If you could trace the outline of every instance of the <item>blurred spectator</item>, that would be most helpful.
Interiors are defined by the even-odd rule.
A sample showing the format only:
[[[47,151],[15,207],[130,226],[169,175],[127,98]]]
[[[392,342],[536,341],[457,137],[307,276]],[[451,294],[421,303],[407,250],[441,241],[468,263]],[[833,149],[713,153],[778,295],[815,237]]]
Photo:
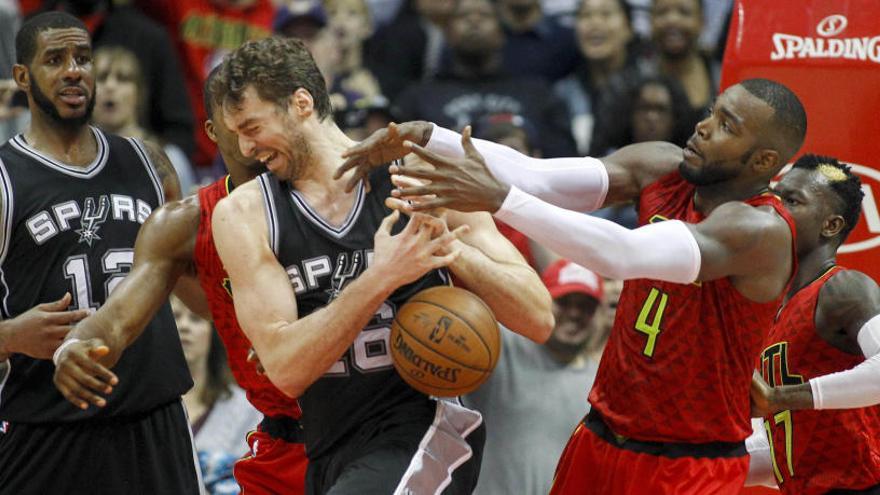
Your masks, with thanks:
[[[403,0],[367,0],[371,15],[377,27],[385,26],[386,25],[393,21],[404,2]]]
[[[337,123],[346,131],[347,117],[350,113],[367,116],[366,110],[387,106],[387,101],[382,98],[378,82],[372,73],[363,66],[363,55],[364,43],[372,33],[372,20],[365,0],[326,0],[325,4],[328,13],[330,38],[340,54],[339,61],[332,69],[332,82],[328,85],[331,95],[335,100],[333,107]]]
[[[90,30],[94,49],[106,46],[121,46],[133,52],[140,63],[150,104],[144,125],[165,143],[173,143],[188,156],[195,150],[194,132],[199,130],[195,129],[191,104],[186,94],[181,90],[184,82],[182,68],[168,33],[159,25],[134,8],[127,6],[116,6],[109,0],[53,0],[45,3],[44,10],[62,9],[80,18]]]
[[[596,317],[602,298],[602,279],[593,272],[565,260],[560,260],[548,267],[542,278],[554,300],[553,307],[556,325],[547,343],[540,345],[507,330],[502,331],[503,351],[494,372],[478,390],[462,398],[465,404],[480,410],[488,426],[482,468],[475,493],[479,495],[513,494],[522,495],[546,494],[550,490],[557,462],[573,429],[584,414],[587,394],[592,385],[598,366],[587,346],[596,331],[600,319]]]
[[[15,1],[7,0],[0,0],[0,80],[12,78],[12,67],[15,62],[15,47],[14,43],[15,33],[17,33],[21,22],[21,16]]]
[[[565,101],[571,115],[571,127],[580,154],[599,156],[592,145],[596,132],[600,131],[604,124],[603,120],[610,116],[598,111],[600,101],[604,98],[613,99],[622,97],[625,92],[626,81],[647,70],[644,61],[640,56],[639,43],[632,30],[630,6],[624,0],[582,0],[576,17],[576,30],[578,43],[583,59],[572,74],[555,85],[553,90]]]
[[[195,122],[203,122],[207,119],[203,102],[203,87],[208,74],[220,62],[225,55],[248,40],[264,38],[270,35],[274,11],[273,6],[269,0],[134,0],[138,6],[163,24],[171,34],[182,62],[183,72]],[[220,177],[224,173],[221,165],[216,169],[210,169],[216,154],[216,146],[201,129],[197,128],[194,133],[197,151],[190,157],[199,175]]]
[[[616,312],[624,282],[621,280],[615,280],[606,278],[603,283],[604,297],[598,310],[596,332],[593,333],[587,345],[587,355],[593,360],[598,363],[606,345],[612,329],[616,315]]]
[[[151,104],[139,61],[132,52],[119,46],[98,48],[93,55],[96,74],[96,101],[93,117],[94,123],[105,131],[123,136],[155,141],[162,146],[178,175],[183,195],[190,194],[196,185],[192,168],[185,154],[174,143],[164,143],[158,136],[154,136],[143,126],[144,118]]]
[[[337,67],[341,61],[341,51],[336,39],[327,28],[328,20],[327,14],[320,0],[289,0],[277,9],[273,22],[273,32],[281,36],[301,39],[314,59],[323,76],[328,87],[332,86]],[[337,103],[331,99],[331,104]]]
[[[239,493],[239,488],[233,477],[233,464],[248,451],[246,437],[262,419],[262,415],[250,405],[241,389],[236,385],[227,364],[225,350],[219,336],[210,323],[189,310],[178,298],[172,296],[171,304],[181,337],[181,343],[195,385],[183,398],[193,430],[194,440],[206,488],[211,495]]]
[[[568,112],[562,102],[553,96],[547,84],[539,78],[510,76],[504,73],[502,66],[502,49],[504,37],[496,11],[489,0],[461,0],[456,6],[447,31],[448,42],[452,52],[452,66],[450,71],[434,80],[417,83],[407,88],[395,102],[393,110],[396,117],[402,120],[429,120],[447,128],[460,129],[484,116],[499,113],[521,115],[536,126],[544,155],[551,157],[570,156],[576,152],[569,128]]]
[[[694,130],[690,123],[692,112],[686,94],[678,81],[665,76],[649,75],[639,77],[629,83],[629,88],[623,97],[615,99],[607,99],[600,102],[599,111],[607,117],[603,126],[594,135],[593,153],[597,156],[604,156],[623,146],[634,143],[649,141],[668,141],[683,147]]]
[[[366,51],[366,66],[378,79],[382,93],[393,102],[401,91],[412,82],[435,76],[439,68],[444,44],[444,32],[457,0],[406,0],[391,23],[379,29],[368,43]]]
[[[508,114],[496,114],[481,118],[473,125],[473,135],[478,138],[502,144],[510,147],[528,156],[541,157],[537,132],[534,126],[521,116]],[[556,254],[499,220],[495,219],[495,223],[500,233],[506,237],[520,252],[528,263],[539,273],[560,257]]]
[[[579,57],[574,32],[570,27],[564,27],[555,19],[544,15],[540,0],[497,0],[498,10],[506,36],[503,61],[504,68],[510,75],[532,75],[541,77],[549,82],[553,82],[569,74],[577,64]]]
[[[656,70],[679,81],[684,89],[693,110],[688,122],[688,127],[692,129],[702,116],[718,92],[720,68],[711,58],[700,51],[699,40],[703,26],[702,2],[698,0],[655,0],[651,11],[652,37],[656,52]]]

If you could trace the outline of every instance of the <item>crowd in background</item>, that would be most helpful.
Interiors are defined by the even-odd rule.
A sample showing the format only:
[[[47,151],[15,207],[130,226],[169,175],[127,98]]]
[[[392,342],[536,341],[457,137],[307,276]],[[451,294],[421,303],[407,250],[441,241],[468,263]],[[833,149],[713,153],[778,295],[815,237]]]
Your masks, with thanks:
[[[503,143],[531,156],[601,156],[633,142],[661,140],[683,145],[718,91],[720,65],[732,0],[256,0],[0,0],[0,143],[24,129],[28,121],[27,104],[10,79],[15,58],[13,39],[24,17],[45,10],[64,10],[82,19],[92,33],[97,84],[94,124],[109,132],[152,140],[162,145],[177,171],[185,193],[226,173],[216,149],[201,127],[206,119],[202,88],[209,72],[231,51],[246,41],[273,35],[298,37],[305,42],[325,77],[338,126],[357,140],[392,121],[427,120],[458,130],[472,124],[475,136]],[[501,223],[497,225],[543,277],[555,300],[556,330],[545,347],[504,331],[504,354],[489,382],[465,401],[483,412],[490,427],[478,493],[547,493],[560,451],[581,415],[613,318],[621,282],[607,280],[557,257]],[[186,397],[205,480],[211,493],[238,493],[231,475],[235,460],[246,452],[245,435],[260,420],[229,375],[221,342],[206,322],[175,303],[181,337],[196,386]],[[618,206],[594,213],[633,228],[636,218],[632,206]],[[552,398],[530,396],[529,391],[551,380],[558,385]],[[530,428],[536,415],[541,416],[542,429]],[[500,455],[511,448],[520,452],[514,457]]]

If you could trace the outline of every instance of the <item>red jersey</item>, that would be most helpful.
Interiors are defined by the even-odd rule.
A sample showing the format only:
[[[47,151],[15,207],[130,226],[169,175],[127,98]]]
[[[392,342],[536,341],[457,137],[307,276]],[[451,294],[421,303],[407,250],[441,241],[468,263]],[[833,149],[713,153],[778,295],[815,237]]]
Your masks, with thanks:
[[[297,401],[286,396],[273,385],[268,378],[257,373],[254,364],[246,361],[251,344],[242,331],[236,319],[228,276],[223,267],[213,241],[211,218],[217,202],[228,195],[230,188],[229,175],[199,190],[199,198],[201,214],[194,255],[195,264],[201,286],[205,292],[215,327],[222,339],[226,348],[230,368],[237,382],[246,392],[248,399],[260,412],[270,417],[288,416],[298,419],[302,415]]]
[[[860,489],[880,484],[880,406],[841,410],[811,410],[783,411],[765,418],[764,424],[771,440],[775,476],[783,493],[802,495],[821,494],[833,489]],[[772,386],[799,384],[819,376],[852,368],[864,361],[864,356],[845,353],[826,342],[815,330],[815,313],[820,292],[825,283],[843,269],[834,267],[810,284],[797,292],[781,311],[765,342],[765,348],[761,355],[761,369],[764,379]]]
[[[744,440],[752,431],[750,421],[750,380],[756,357],[785,291],[775,301],[756,303],[742,296],[727,277],[717,280],[684,284],[645,279],[627,280],[621,294],[614,324],[589,400],[616,434],[637,440],[682,443],[737,442]],[[674,171],[643,190],[639,204],[639,225],[670,219],[696,224],[705,218],[694,207],[695,188]],[[744,201],[753,206],[770,205],[789,224],[794,242],[794,223],[775,195],[763,194]]]
[[[270,36],[274,10],[270,0],[258,0],[252,5],[242,8],[210,0],[137,0],[137,5],[164,24],[168,29],[176,43],[190,98],[195,122],[200,123],[205,121],[207,117],[203,102],[203,89],[207,76],[213,68],[221,62],[223,57],[247,41],[264,38]],[[203,131],[201,125],[195,125],[196,151],[192,161],[199,166],[209,166],[216,153],[216,147]]]

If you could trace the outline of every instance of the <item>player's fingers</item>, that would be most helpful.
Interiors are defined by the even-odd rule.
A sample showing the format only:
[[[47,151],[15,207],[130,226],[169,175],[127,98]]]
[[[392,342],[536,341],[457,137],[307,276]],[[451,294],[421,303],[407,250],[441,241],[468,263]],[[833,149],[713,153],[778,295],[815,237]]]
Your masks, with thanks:
[[[426,200],[430,200],[436,197],[438,186],[432,184],[428,185],[400,188],[396,188],[391,191],[392,197],[404,199],[407,198],[417,198]]]
[[[74,406],[84,410],[88,408],[88,402],[80,395],[81,387],[69,377],[56,371],[54,382],[56,387],[65,399],[72,403]]]
[[[421,202],[415,203],[411,206],[412,212],[423,212],[430,211],[448,206],[451,202],[451,200],[444,198],[438,198],[440,197],[428,200]]]
[[[430,183],[427,179],[422,179],[407,175],[395,174],[391,174],[391,181],[397,188],[416,187],[427,185]]]
[[[66,309],[69,305],[72,300],[71,292],[66,292],[60,299],[51,302],[40,304],[37,307],[45,311],[53,312],[58,311],[62,311]]]
[[[106,406],[106,399],[96,393],[87,386],[87,383],[72,375],[68,375],[60,379],[60,383],[64,383],[66,387],[66,397],[79,408],[83,409],[87,409],[90,403],[98,407],[102,407]]]
[[[436,269],[448,266],[453,263],[461,254],[461,249],[456,248],[446,255],[442,256],[437,256],[433,257],[432,269]]]
[[[47,316],[47,321],[57,325],[63,325],[75,323],[85,318],[90,314],[89,310],[77,310],[71,311],[59,310],[51,313]]]
[[[412,212],[412,202],[410,201],[394,197],[387,197],[384,202],[385,206],[391,209],[400,211],[409,216]]]
[[[114,385],[118,384],[118,377],[108,369],[96,360],[110,352],[106,346],[101,346],[96,348],[87,350],[87,353],[71,352],[71,359],[77,368],[82,374],[91,379],[83,379],[82,382],[88,384],[90,388],[98,392],[109,393]],[[74,372],[73,375],[79,377],[79,373]]]
[[[404,146],[420,158],[438,168],[443,167],[456,167],[455,159],[446,157],[423,147],[410,141],[405,141]],[[404,166],[405,171],[409,169],[409,167]],[[408,172],[407,175],[411,175]]]
[[[462,138],[461,140],[462,146],[465,152],[465,156],[470,159],[482,162],[483,158],[482,156],[476,148],[472,141],[472,130],[471,126],[466,126],[462,133]]]
[[[385,235],[390,235],[393,225],[399,220],[400,214],[399,210],[395,210],[385,217],[377,230],[377,234],[381,233]]]

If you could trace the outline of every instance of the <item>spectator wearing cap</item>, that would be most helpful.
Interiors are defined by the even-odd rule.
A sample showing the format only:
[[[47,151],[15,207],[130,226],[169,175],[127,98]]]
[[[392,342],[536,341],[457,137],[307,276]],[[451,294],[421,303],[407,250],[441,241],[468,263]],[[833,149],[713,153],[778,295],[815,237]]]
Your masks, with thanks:
[[[488,426],[482,469],[475,494],[480,495],[512,494],[525,495],[547,494],[550,490],[557,461],[565,446],[572,430],[583,416],[587,390],[591,388],[599,363],[590,358],[588,345],[600,319],[596,317],[603,295],[603,279],[587,269],[566,260],[558,260],[546,269],[542,278],[554,300],[553,308],[556,324],[548,343],[540,345],[504,329],[502,353],[494,372],[481,388],[462,399],[464,403],[481,411]]]

